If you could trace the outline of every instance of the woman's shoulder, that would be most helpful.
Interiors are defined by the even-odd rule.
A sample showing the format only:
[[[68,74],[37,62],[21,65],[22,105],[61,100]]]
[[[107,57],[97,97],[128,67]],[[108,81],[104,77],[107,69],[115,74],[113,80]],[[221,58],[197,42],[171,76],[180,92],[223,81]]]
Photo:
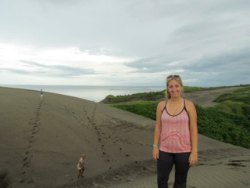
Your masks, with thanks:
[[[166,104],[166,100],[163,100],[159,102],[158,105],[159,106],[164,106]]]
[[[187,109],[188,110],[194,108],[195,108],[195,106],[193,102],[191,100],[185,99],[185,105]]]
[[[193,103],[191,100],[184,98],[185,102],[185,104],[192,105]]]
[[[166,104],[166,100],[162,100],[164,101],[160,101],[157,106],[158,109],[163,109],[164,108]]]

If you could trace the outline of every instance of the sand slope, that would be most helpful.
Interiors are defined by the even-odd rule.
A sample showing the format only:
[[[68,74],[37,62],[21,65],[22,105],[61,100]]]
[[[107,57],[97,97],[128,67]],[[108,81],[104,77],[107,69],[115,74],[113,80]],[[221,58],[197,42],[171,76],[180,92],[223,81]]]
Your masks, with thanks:
[[[213,102],[216,98],[225,93],[231,93],[236,90],[243,88],[244,87],[227,87],[223,88],[218,88],[209,90],[199,91],[187,93],[185,93],[185,97],[191,100],[196,104],[206,107],[212,106],[216,104],[217,103]]]
[[[147,182],[150,178],[155,181],[155,162],[151,160],[151,154],[153,135],[154,121],[131,113],[112,108],[102,104],[67,96],[45,93],[43,100],[40,100],[39,92],[17,89],[0,88],[0,170],[7,170],[12,187],[24,188],[35,187],[117,187],[141,187],[141,182]],[[250,150],[216,141],[200,135],[200,166],[194,168],[209,169],[213,175],[213,167],[218,167],[218,169],[223,169],[221,176],[232,172],[231,168],[236,168],[233,172],[239,176],[245,174],[250,175],[249,168]],[[81,153],[86,153],[87,159],[85,177],[78,180],[76,177],[76,164]],[[191,178],[205,176],[198,171],[193,171]],[[242,160],[230,165],[230,157],[234,157],[233,160]],[[151,184],[147,183],[147,187],[156,187],[156,183],[151,181]],[[214,180],[210,185],[217,185],[217,180]],[[250,185],[249,181],[246,178],[245,185]],[[132,182],[131,186],[127,185]]]
[[[147,149],[152,141],[152,136],[149,130],[153,126],[154,122],[141,116],[137,116],[131,113],[108,107],[104,105],[72,97],[67,97],[60,95],[46,93],[42,101],[41,100],[38,92],[13,89],[0,88],[0,104],[1,108],[0,115],[1,124],[0,129],[0,136],[1,140],[0,145],[1,158],[0,159],[1,169],[7,169],[14,187],[25,187],[29,186],[44,187],[50,187],[57,186],[76,181],[76,164],[81,153],[87,154],[86,179],[105,172],[139,160],[145,160],[149,158],[150,150]]]

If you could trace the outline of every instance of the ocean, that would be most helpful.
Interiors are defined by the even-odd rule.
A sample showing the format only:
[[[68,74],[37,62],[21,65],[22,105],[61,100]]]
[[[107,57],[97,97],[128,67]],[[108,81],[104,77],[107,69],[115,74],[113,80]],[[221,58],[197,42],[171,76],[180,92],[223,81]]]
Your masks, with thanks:
[[[118,95],[124,95],[137,93],[144,92],[156,91],[160,91],[164,90],[164,87],[156,86],[80,86],[58,85],[4,85],[4,87],[18,88],[25,89],[37,90],[39,93],[41,89],[45,92],[44,93],[48,92],[57,93],[65,95],[72,96],[96,102],[103,100],[106,96],[111,95],[117,96]]]

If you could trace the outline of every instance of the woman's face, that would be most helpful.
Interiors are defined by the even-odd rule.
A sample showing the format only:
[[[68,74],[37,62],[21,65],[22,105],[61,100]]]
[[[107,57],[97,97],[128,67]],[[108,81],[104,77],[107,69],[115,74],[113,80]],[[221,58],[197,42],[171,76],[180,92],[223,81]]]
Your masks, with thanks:
[[[177,97],[181,96],[182,88],[182,87],[179,82],[173,79],[174,80],[169,81],[168,86],[168,92],[170,93],[171,97]]]

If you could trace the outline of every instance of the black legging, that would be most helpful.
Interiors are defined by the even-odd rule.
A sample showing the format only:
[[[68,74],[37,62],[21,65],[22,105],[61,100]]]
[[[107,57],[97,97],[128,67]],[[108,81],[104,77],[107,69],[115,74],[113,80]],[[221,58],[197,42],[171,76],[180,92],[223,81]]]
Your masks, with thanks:
[[[161,151],[159,153],[159,158],[157,161],[157,176],[158,188],[168,188],[168,183],[169,175],[172,169],[174,163],[175,165],[175,177],[174,188],[186,188],[187,175],[188,173],[189,168],[189,164],[188,160],[189,158],[190,152],[182,153],[169,153]]]

